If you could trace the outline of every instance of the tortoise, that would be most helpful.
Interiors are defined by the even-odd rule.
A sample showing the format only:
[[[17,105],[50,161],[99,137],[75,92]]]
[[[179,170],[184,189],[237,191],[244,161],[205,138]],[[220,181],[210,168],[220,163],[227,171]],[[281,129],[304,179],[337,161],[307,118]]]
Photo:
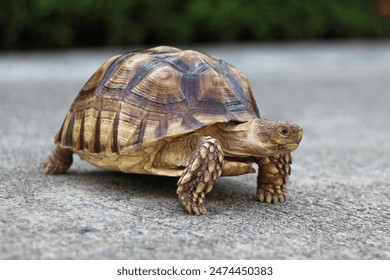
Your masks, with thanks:
[[[187,213],[199,215],[207,213],[204,203],[206,194],[211,191],[216,180],[221,176],[230,176],[256,172],[251,164],[258,163],[257,195],[258,201],[269,203],[284,202],[286,198],[286,186],[292,163],[290,153],[298,147],[303,135],[303,130],[293,122],[261,119],[248,79],[239,71],[231,65],[215,57],[200,52],[164,46],[126,53],[109,58],[92,76],[81,90],[68,111],[61,127],[54,138],[56,146],[44,164],[45,174],[54,174],[65,173],[71,165],[73,153],[79,154],[80,158],[98,167],[122,172],[179,177],[176,194]]]

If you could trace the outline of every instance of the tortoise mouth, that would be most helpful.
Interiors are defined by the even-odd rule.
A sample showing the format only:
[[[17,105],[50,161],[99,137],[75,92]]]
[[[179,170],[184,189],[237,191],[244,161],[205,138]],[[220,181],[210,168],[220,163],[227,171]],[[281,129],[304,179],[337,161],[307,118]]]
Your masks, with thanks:
[[[282,151],[280,150],[284,151],[288,151],[290,152],[298,148],[299,144],[295,143],[291,143],[287,144],[278,144],[277,146],[277,150]]]

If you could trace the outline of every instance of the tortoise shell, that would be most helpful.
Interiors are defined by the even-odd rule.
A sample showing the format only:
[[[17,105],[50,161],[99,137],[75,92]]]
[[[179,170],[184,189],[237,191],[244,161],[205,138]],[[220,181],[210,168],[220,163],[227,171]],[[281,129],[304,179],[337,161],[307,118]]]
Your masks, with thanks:
[[[149,145],[156,141],[182,135],[216,123],[227,122],[245,122],[259,117],[259,112],[247,78],[235,68],[226,62],[206,54],[190,50],[181,50],[176,48],[163,46],[140,51],[130,52],[110,58],[99,68],[84,86],[76,98],[67,114],[62,126],[56,136],[56,143],[75,152],[80,151],[92,154],[103,153],[113,153],[120,154],[124,150],[136,150]]]

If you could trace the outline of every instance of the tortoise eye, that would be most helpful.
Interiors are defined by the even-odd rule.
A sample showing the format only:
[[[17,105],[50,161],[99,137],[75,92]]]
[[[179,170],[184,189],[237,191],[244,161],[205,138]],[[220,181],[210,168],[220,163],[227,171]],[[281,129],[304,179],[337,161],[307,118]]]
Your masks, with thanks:
[[[278,133],[283,137],[289,137],[290,133],[289,129],[285,127],[281,126],[283,127],[279,127],[278,129]]]

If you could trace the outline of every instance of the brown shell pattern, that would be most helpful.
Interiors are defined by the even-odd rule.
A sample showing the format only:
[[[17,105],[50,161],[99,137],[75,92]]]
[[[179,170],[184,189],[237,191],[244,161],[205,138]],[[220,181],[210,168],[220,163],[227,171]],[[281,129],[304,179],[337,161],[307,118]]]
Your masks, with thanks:
[[[171,47],[157,47],[151,49],[127,53],[110,58],[100,67],[84,86],[76,98],[67,114],[63,124],[56,136],[56,143],[74,150],[84,150],[91,153],[111,152],[118,153],[125,148],[134,150],[163,138],[187,133],[215,123],[232,121],[241,122],[260,117],[259,113],[247,78],[232,66],[223,61],[205,54],[189,50],[182,50]]]

